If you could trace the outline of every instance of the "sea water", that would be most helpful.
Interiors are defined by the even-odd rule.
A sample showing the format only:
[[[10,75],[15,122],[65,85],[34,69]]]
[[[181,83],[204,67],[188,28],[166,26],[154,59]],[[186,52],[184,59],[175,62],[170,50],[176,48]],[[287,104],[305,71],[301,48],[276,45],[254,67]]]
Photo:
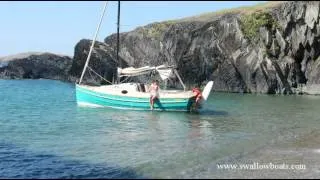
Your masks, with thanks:
[[[234,171],[217,169],[217,164],[224,162],[233,163],[240,161],[245,162],[250,157],[259,157],[258,152],[271,151],[296,141],[311,133],[317,132],[320,127],[320,96],[291,96],[251,94],[240,94],[212,92],[200,113],[135,111],[106,108],[78,107],[75,98],[75,84],[51,80],[0,80],[0,178],[216,178],[233,177]],[[241,178],[243,173],[239,172],[235,176]],[[278,172],[279,177],[286,176]],[[299,145],[300,149],[305,145]],[[253,173],[264,173],[255,171]],[[292,147],[287,145],[287,149]],[[275,172],[266,172],[271,174]]]

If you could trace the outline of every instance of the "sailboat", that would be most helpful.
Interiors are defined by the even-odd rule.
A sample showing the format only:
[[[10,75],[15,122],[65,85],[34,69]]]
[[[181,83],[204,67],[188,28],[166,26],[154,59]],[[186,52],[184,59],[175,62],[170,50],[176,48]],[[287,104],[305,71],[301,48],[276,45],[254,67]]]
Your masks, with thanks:
[[[107,5],[106,1],[93,41],[85,64],[79,81],[76,85],[76,98],[78,106],[84,106],[107,107],[120,109],[137,110],[150,110],[150,94],[147,85],[140,83],[131,82],[127,83],[121,83],[118,81],[116,83],[108,85],[92,86],[82,84],[82,80],[88,65],[92,51],[105,11]],[[195,96],[191,90],[187,90],[175,66],[159,65],[161,66],[147,66],[138,68],[130,67],[121,69],[121,66],[117,68],[117,73],[118,79],[122,77],[131,77],[149,74],[150,73],[155,72],[159,74],[162,80],[166,80],[176,75],[184,89],[182,90],[175,89],[171,90],[164,90],[160,89],[159,92],[160,97],[156,99],[153,110],[164,111],[188,111],[195,110],[193,107],[201,108],[204,103],[207,99],[211,91],[213,85],[213,81],[209,81],[206,85],[202,93],[202,99],[199,105],[195,107]],[[117,46],[117,59],[119,63],[119,32],[120,10],[120,1],[118,1]],[[89,70],[93,70],[90,67]]]

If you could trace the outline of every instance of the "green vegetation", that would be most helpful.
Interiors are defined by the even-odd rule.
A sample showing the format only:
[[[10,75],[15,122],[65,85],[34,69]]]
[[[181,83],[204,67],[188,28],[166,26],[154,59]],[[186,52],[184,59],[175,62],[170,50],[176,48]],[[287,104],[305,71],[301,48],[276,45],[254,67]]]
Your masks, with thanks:
[[[262,25],[276,24],[271,17],[267,12],[269,9],[279,5],[285,1],[272,1],[258,4],[254,6],[247,6],[230,9],[226,9],[214,12],[206,13],[196,16],[189,17],[180,19],[167,21],[156,23],[150,24],[144,27],[140,27],[136,29],[138,33],[142,33],[146,37],[159,39],[162,33],[166,30],[173,24],[182,22],[199,21],[210,21],[213,17],[221,15],[232,14],[239,14],[244,17],[242,18],[244,27],[244,31],[248,38],[252,38],[256,35],[256,31],[259,25],[264,26]]]
[[[160,39],[162,33],[164,33],[171,25],[176,23],[176,21],[172,20],[168,21],[166,21],[158,23],[154,23],[149,25],[145,27],[141,27],[137,29],[138,32],[143,34],[143,35],[147,37],[152,38]]]
[[[201,15],[184,18],[183,18],[177,21],[207,21],[211,19],[216,16],[230,14],[251,14],[255,12],[264,11],[266,11],[271,8],[277,6],[286,1],[269,1],[271,2],[260,3],[256,5],[252,6],[245,6],[236,8],[220,10],[220,11],[205,13],[201,14]]]
[[[159,39],[162,33],[169,28],[170,24],[171,25],[175,23],[172,21],[165,21],[167,22],[157,23],[152,26],[152,27],[147,30],[147,36],[150,37],[154,37],[158,39]]]
[[[278,23],[272,16],[272,15],[267,12],[259,11],[261,12],[255,12],[251,14],[248,14],[242,15],[240,19],[241,23],[241,29],[247,39],[248,38],[250,41],[254,41],[258,35],[260,26],[261,27],[266,27],[269,29],[273,29],[278,28],[280,27]]]

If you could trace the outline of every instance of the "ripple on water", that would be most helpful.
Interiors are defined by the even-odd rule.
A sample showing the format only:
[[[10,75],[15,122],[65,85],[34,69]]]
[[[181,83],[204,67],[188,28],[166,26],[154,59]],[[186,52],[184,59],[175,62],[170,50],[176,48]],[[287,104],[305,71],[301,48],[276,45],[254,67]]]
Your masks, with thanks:
[[[152,112],[144,111],[128,111],[105,108],[97,108],[77,107],[75,99],[74,85],[50,80],[0,81],[0,159],[0,177],[17,178],[134,178],[142,177],[155,178],[181,178],[196,177],[209,178],[213,177],[213,166],[222,159],[233,157],[241,158],[271,144],[275,145],[294,140],[313,129],[318,130],[320,98],[309,98],[289,96],[243,95],[233,94],[213,93],[204,107],[199,113]],[[218,173],[224,178],[224,172]]]

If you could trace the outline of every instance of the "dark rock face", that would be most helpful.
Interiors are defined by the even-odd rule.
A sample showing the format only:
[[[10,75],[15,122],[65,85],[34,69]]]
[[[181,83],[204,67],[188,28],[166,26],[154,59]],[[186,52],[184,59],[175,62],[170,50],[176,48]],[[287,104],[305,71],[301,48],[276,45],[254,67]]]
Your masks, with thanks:
[[[199,82],[198,77],[194,75],[199,73],[197,69],[199,64],[193,64],[192,59],[197,58],[198,54],[186,54],[186,52],[190,47],[193,35],[193,30],[200,26],[200,25],[204,23],[191,23],[187,22],[185,23],[177,24],[173,24],[167,27],[168,29],[157,36],[149,32],[144,28],[153,28],[159,24],[152,24],[142,28],[138,28],[137,30],[126,33],[122,33],[120,41],[121,42],[120,51],[120,55],[123,59],[127,61],[129,66],[137,67],[148,66],[157,66],[162,64],[173,65],[177,66],[180,76],[181,72],[186,70],[188,72],[182,74],[183,81],[188,85],[192,83]],[[106,44],[113,45],[114,50],[116,47],[116,35],[111,35],[105,39]],[[177,77],[174,81],[174,86],[179,86]],[[181,61],[183,55],[188,56],[185,62]],[[185,70],[184,67],[189,67]],[[196,66],[197,68],[193,68]]]
[[[166,63],[176,65],[186,84],[190,86],[203,83],[210,79],[215,80],[214,89],[218,91],[239,92],[284,93],[294,93],[301,84],[306,86],[305,92],[319,83],[319,62],[320,45],[319,2],[286,2],[272,8],[268,12],[280,26],[275,28],[261,26],[256,41],[248,41],[241,29],[241,14],[228,14],[213,17],[204,21],[182,21],[164,25],[160,23],[155,23],[135,30],[131,32],[121,34],[121,44],[120,55],[130,66],[157,65]],[[106,44],[115,45],[117,35],[111,35],[104,40]],[[154,33],[153,29],[159,30],[158,35]]]
[[[88,64],[89,68],[88,67],[83,78],[83,83],[86,84],[95,85],[104,84],[108,84],[107,80],[110,82],[117,79],[116,72],[118,64],[116,60],[116,54],[114,50],[106,44],[101,42],[96,41]],[[71,67],[69,73],[72,77],[76,77],[77,81],[79,80],[89,53],[92,42],[91,40],[82,39],[75,47],[74,59]],[[90,71],[90,68],[101,76],[106,79],[107,81],[104,80],[98,76],[92,71]],[[126,67],[127,63],[120,59],[122,66]]]
[[[49,53],[22,53],[17,55],[0,58],[0,78],[5,79],[40,79],[38,78],[52,79],[65,81],[69,81],[70,79],[68,71],[71,66],[72,62],[72,58],[65,56],[58,55]]]

